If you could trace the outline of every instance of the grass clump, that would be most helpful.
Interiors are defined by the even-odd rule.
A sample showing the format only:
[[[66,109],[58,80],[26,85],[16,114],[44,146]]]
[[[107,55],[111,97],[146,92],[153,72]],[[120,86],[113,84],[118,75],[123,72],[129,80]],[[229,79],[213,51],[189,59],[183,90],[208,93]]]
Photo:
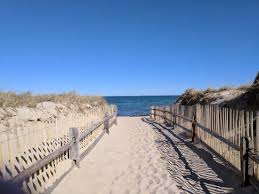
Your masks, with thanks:
[[[221,87],[216,91],[219,92],[225,91],[233,89],[232,87],[228,86],[222,86],[224,87]]]
[[[217,90],[213,88],[210,87],[203,92],[205,93],[213,93],[217,92]]]
[[[179,97],[176,101],[176,103],[180,103],[182,105],[191,105],[196,104],[199,100],[200,99],[203,97],[204,97],[204,91],[202,91],[191,89],[187,89],[184,93],[184,94]]]
[[[213,88],[209,87],[208,89],[204,90],[204,94],[209,94],[214,93],[221,92],[233,89],[233,88],[228,86],[224,86],[222,87],[215,89],[217,88]]]
[[[236,88],[239,90],[244,91],[248,91],[251,87],[253,85],[249,84],[242,84],[244,85],[240,85],[240,86]]]

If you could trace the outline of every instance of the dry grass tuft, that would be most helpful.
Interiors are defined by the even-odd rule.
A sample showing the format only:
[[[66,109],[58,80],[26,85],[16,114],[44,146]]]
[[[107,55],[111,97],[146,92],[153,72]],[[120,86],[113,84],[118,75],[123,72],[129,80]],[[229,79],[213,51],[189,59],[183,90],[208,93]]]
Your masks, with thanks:
[[[221,92],[229,90],[234,89],[233,87],[225,86],[218,88],[212,88],[210,87],[202,92],[204,92],[204,94],[209,94],[214,93]]]
[[[239,90],[243,91],[247,91],[253,86],[250,84],[242,84],[244,85],[240,85],[240,86],[236,88]]]
[[[29,92],[18,94],[14,92],[0,92],[0,107],[5,108],[10,107],[14,108],[21,107],[29,107],[34,108],[39,103],[48,101],[62,104],[66,106],[70,106],[72,105],[76,107],[81,107],[81,105],[85,105],[88,104],[92,106],[104,105],[106,103],[105,99],[99,96],[82,96],[74,92],[70,92],[61,94],[54,94],[38,95],[34,95]]]
[[[227,86],[222,86],[224,87],[221,87],[216,91],[219,92],[230,90],[234,88],[233,87]]]
[[[203,92],[205,93],[213,93],[217,92],[217,90],[213,88],[210,87]]]
[[[204,91],[200,91],[192,89],[188,89],[183,93],[185,94],[181,95],[177,100],[176,103],[179,103],[183,105],[192,105],[196,103],[203,97],[204,97]]]

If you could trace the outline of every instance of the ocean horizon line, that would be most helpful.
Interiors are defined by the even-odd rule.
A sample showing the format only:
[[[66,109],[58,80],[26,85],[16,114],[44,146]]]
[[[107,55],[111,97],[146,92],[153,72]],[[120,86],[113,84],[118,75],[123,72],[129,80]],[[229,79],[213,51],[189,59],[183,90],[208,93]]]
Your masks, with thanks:
[[[157,97],[162,96],[167,97],[168,96],[172,96],[177,97],[175,96],[179,96],[182,94],[175,94],[171,95],[101,95],[104,97]]]

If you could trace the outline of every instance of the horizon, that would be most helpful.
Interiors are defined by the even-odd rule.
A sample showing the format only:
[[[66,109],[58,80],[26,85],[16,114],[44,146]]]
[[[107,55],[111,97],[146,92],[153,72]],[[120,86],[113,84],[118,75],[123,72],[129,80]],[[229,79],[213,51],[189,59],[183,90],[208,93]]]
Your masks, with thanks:
[[[81,95],[110,96],[176,96],[181,94],[188,88],[200,89],[215,88],[226,86],[235,87],[252,82],[259,68],[259,11],[259,1],[253,0],[235,0],[223,1],[213,0],[209,1],[199,0],[194,2],[189,0],[177,1],[115,1],[96,1],[92,2],[76,1],[29,1],[10,0],[0,2],[0,63],[1,67],[0,86],[0,91],[15,91],[19,93],[30,91],[34,94],[62,93],[71,91],[75,91]]]
[[[119,96],[121,95],[113,96],[102,96],[105,97],[165,97],[169,96],[170,97],[175,96],[173,97],[180,96],[180,94],[176,95],[165,95],[161,94],[163,95],[131,95],[125,96],[123,95]]]

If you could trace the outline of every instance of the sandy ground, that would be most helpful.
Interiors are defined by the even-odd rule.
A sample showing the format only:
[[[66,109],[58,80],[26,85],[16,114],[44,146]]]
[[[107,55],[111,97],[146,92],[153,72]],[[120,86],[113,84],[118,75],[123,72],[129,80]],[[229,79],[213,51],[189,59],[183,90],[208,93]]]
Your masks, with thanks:
[[[69,173],[64,178],[51,193],[57,194],[80,193],[98,194],[157,193],[226,193],[238,191],[240,193],[246,192],[240,189],[240,184],[239,179],[227,166],[200,144],[191,144],[189,137],[182,133],[175,130],[165,128],[150,123],[141,117],[119,117],[117,126],[112,127],[109,135],[105,135],[92,151],[81,161],[80,168],[75,168]],[[253,192],[251,188],[248,188],[248,193]]]
[[[55,189],[53,193],[58,194],[73,193],[106,194],[113,193],[117,194],[130,193],[179,193],[175,183],[171,178],[166,166],[166,162],[161,159],[161,156],[156,143],[157,135],[147,123],[142,122],[141,117],[118,117],[118,125],[111,128],[109,135],[105,135],[101,141],[96,146],[92,152],[83,160],[81,162],[79,169],[75,169],[67,175]]]

